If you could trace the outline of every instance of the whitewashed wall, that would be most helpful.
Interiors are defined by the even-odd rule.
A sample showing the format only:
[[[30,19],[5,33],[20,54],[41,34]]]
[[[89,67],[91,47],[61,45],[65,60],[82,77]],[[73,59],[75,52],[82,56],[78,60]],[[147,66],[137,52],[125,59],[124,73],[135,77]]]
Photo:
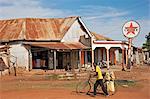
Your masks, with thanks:
[[[62,42],[78,42],[80,38],[80,36],[84,35],[88,36],[86,32],[81,29],[81,26],[77,20],[72,24],[72,25],[68,31],[65,35],[62,40]]]
[[[25,47],[20,44],[15,44],[17,45],[11,45],[10,52],[10,54],[16,57],[17,57],[17,66],[19,67],[23,67],[27,69],[28,69],[29,62],[29,58],[28,51]],[[12,61],[13,61],[13,60],[12,59]]]

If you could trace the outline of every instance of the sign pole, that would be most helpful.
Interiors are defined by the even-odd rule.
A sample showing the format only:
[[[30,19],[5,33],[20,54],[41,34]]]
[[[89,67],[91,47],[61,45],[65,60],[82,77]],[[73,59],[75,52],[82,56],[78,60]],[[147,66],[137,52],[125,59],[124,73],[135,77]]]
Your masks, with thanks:
[[[128,68],[131,69],[131,50],[132,42],[132,38],[129,38],[128,41],[129,42],[128,47]]]
[[[133,20],[130,21],[125,23],[122,29],[123,31],[124,36],[128,38],[128,58],[127,69],[130,69],[131,70],[132,61],[131,60],[132,57],[131,56],[132,40],[133,38],[137,36],[140,30],[140,25],[135,21],[131,21]]]

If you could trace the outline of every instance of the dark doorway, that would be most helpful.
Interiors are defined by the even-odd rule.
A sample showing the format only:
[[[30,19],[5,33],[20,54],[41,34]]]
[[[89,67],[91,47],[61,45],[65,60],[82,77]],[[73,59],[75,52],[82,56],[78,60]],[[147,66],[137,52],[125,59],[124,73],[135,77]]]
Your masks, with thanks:
[[[32,54],[32,63],[33,69],[48,69],[48,51],[37,51],[39,52],[33,51]]]
[[[57,54],[58,64],[56,68],[57,69],[63,69],[63,53],[62,52],[58,52]]]
[[[91,53],[92,55],[91,51],[87,51],[87,60],[90,64],[92,62]]]

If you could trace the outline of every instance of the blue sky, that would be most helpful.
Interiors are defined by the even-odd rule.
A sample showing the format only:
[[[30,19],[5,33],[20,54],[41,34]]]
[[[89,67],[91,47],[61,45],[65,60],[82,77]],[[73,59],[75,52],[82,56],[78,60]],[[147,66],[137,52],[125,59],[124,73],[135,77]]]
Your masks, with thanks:
[[[0,19],[17,18],[34,17],[47,18],[60,17],[77,16],[81,16],[82,19],[88,28],[92,31],[98,33],[116,40],[128,40],[123,36],[122,31],[122,27],[125,22],[130,20],[134,20],[138,22],[140,25],[141,29],[139,34],[133,41],[135,45],[141,47],[145,40],[145,35],[149,33],[150,31],[150,20],[150,0],[0,0]]]

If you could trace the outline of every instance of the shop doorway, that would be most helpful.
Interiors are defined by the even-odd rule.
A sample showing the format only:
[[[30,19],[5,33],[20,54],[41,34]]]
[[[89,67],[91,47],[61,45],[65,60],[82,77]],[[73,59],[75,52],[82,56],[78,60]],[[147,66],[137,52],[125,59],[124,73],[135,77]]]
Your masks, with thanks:
[[[40,51],[36,52],[32,52],[32,63],[33,69],[48,69],[48,51]]]

